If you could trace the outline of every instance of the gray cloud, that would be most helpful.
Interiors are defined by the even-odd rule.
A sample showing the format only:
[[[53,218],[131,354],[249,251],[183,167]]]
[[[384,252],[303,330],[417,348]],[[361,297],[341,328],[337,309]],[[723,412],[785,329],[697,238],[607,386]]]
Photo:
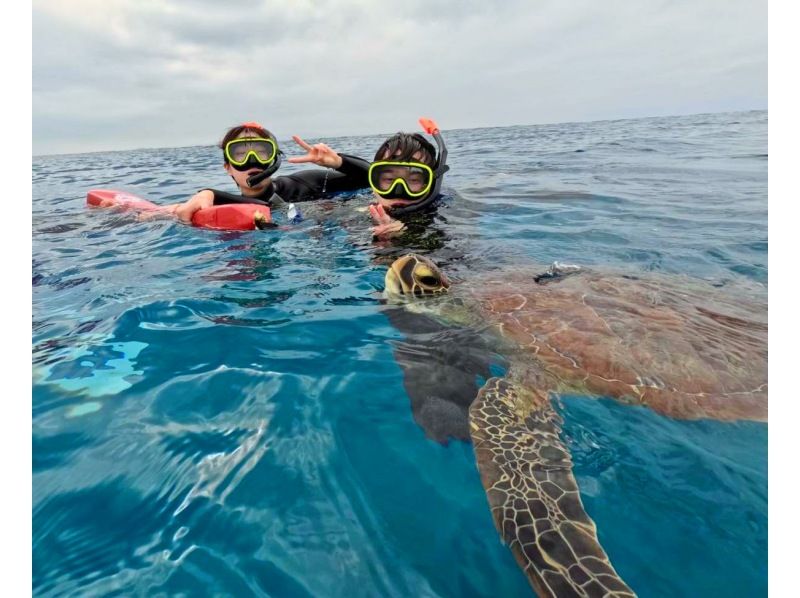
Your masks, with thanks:
[[[445,128],[537,123],[767,107],[767,5],[765,1],[574,1],[570,2],[510,0],[496,3],[469,1],[378,3],[360,0],[271,2],[101,0],[33,1],[33,130],[34,154],[214,143],[228,126],[244,120],[259,119],[284,139],[296,132],[310,137],[387,132],[415,128],[418,115],[432,115]]]

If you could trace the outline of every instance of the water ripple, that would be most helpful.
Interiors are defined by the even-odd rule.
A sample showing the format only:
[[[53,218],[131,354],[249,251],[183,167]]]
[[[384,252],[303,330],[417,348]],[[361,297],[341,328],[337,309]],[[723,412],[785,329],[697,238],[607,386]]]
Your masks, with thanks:
[[[169,220],[137,222],[135,215],[85,207],[88,188],[123,188],[161,203],[182,201],[204,187],[231,188],[214,146],[35,157],[32,170],[33,580],[34,595],[527,596],[531,590],[509,551],[498,541],[469,443],[429,441],[415,420],[395,353],[404,337],[389,321],[380,293],[386,264],[406,248],[372,242],[366,192],[303,205],[304,222],[275,231],[227,232],[194,229]],[[645,276],[648,271],[705,279],[733,295],[744,285],[767,285],[767,113],[746,113],[446,131],[451,169],[444,182],[445,202],[423,233],[407,238],[407,247],[430,254],[457,279],[467,269],[560,261]],[[615,564],[641,595],[760,595],[766,584],[766,425],[668,421],[646,410],[566,396],[561,407],[584,501]],[[371,156],[383,136],[323,140],[344,153]],[[492,353],[488,371],[497,376],[502,359]],[[455,366],[438,370],[439,379],[460,372]],[[467,371],[469,389],[484,378]],[[448,331],[436,337],[440,346],[454,339]],[[275,206],[275,219],[285,218],[285,206]]]

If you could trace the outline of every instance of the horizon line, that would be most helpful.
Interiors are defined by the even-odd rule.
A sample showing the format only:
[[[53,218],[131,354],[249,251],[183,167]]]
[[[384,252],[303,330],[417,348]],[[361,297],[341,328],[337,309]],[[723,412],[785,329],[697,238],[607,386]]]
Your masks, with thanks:
[[[630,117],[593,119],[587,120],[578,120],[555,122],[546,122],[522,124],[498,125],[491,125],[472,127],[463,127],[448,129],[442,129],[442,131],[457,131],[522,127],[529,127],[553,125],[564,125],[586,123],[616,122],[634,120],[643,120],[659,118],[669,118],[683,116],[696,116],[753,112],[768,112],[768,108],[759,108],[735,110],[727,110],[712,112],[697,112]],[[182,146],[142,146],[123,149],[105,150],[95,150],[68,152],[59,152],[47,154],[32,154],[32,158],[38,158],[106,153],[138,151],[142,150],[175,149],[199,147],[216,146],[216,144],[195,144]],[[383,132],[365,133],[353,135],[327,135],[315,139],[330,138],[347,139],[391,134]],[[313,136],[308,138],[314,140]]]

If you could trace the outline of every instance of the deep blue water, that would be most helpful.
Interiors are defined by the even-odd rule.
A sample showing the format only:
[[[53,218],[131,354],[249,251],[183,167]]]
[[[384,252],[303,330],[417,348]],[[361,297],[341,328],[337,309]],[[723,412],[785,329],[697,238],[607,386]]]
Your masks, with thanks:
[[[413,418],[393,348],[404,334],[392,326],[380,301],[384,270],[380,258],[400,250],[370,243],[366,193],[302,206],[306,219],[286,230],[231,233],[194,229],[169,221],[137,222],[129,216],[84,207],[88,188],[121,188],[164,203],[184,200],[201,187],[230,188],[216,149],[210,146],[37,157],[33,167],[33,588],[35,595],[530,596],[528,584],[494,529],[469,444],[457,441],[442,445],[428,439]],[[447,268],[468,254],[486,262],[566,262],[767,285],[767,112],[751,112],[445,132],[452,168],[445,182],[447,201],[423,246]],[[766,424],[675,421],[609,401],[564,396],[565,431],[584,502],[618,571],[641,596],[765,596],[767,581],[767,428]],[[370,157],[384,136],[325,140],[340,151]]]

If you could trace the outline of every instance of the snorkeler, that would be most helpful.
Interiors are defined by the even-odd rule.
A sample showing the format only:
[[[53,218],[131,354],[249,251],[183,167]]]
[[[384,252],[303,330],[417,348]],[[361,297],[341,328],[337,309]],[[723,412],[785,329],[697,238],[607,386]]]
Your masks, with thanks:
[[[432,144],[419,133],[397,133],[385,141],[376,152],[374,161],[369,168],[369,182],[378,203],[369,206],[370,214],[377,225],[373,227],[373,235],[378,238],[387,238],[399,235],[406,229],[409,215],[431,211],[439,198],[443,176],[448,171],[446,146],[436,123],[430,119],[421,118],[419,122],[427,133],[433,136],[439,149],[438,157]]]
[[[326,170],[310,170],[272,178],[281,165],[283,156],[273,134],[257,122],[247,122],[228,130],[219,145],[223,151],[224,167],[239,189],[240,195],[214,189],[203,189],[186,202],[169,206],[169,210],[185,222],[191,222],[193,213],[203,208],[234,203],[260,204],[271,207],[273,199],[277,197],[287,202],[301,202],[319,198],[328,193],[356,190],[369,186],[367,178],[369,163],[358,157],[339,154],[322,142],[311,146],[298,136],[293,136],[294,141],[308,152],[305,156],[291,157],[287,161],[293,163],[312,163],[326,167]]]

